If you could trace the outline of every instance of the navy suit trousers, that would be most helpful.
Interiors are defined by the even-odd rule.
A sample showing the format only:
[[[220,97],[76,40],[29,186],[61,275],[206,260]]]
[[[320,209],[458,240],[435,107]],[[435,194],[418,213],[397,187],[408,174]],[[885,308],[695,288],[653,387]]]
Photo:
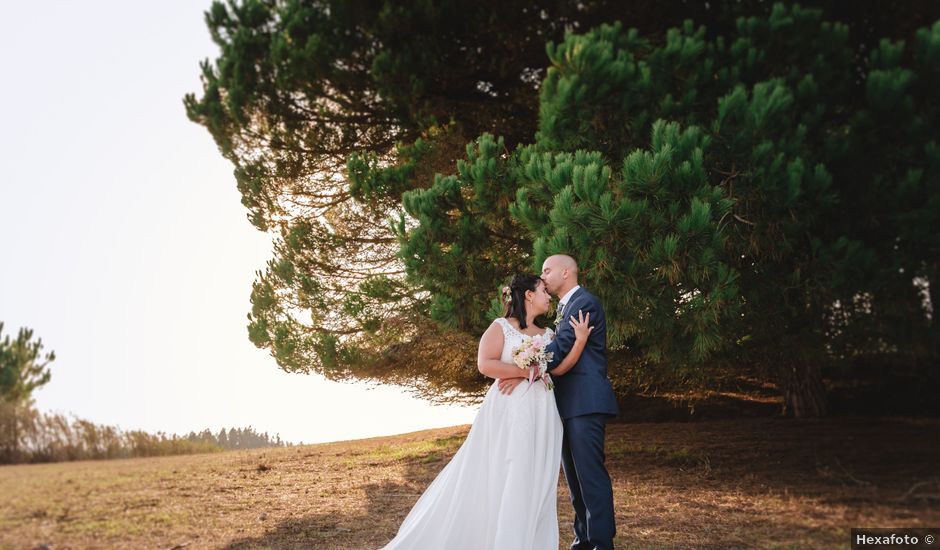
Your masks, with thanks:
[[[563,420],[562,464],[571,494],[571,501],[575,511],[574,532],[576,538],[570,550],[612,550],[615,533],[615,524],[612,485],[605,463],[604,447],[606,424],[609,414],[587,414]]]

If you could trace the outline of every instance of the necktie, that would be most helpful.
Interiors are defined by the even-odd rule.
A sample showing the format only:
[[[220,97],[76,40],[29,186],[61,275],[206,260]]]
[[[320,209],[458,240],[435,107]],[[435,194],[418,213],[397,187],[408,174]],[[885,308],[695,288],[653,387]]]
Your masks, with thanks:
[[[562,304],[560,303],[558,307],[559,311],[556,317],[555,322],[556,328],[564,319],[564,311],[567,305],[566,303]]]

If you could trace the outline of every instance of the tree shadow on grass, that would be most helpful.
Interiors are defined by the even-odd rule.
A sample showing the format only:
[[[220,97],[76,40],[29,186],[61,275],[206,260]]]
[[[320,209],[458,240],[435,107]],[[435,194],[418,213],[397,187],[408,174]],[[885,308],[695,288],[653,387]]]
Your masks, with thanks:
[[[310,514],[282,521],[261,535],[236,540],[223,547],[227,550],[269,549],[317,549],[332,550],[377,549],[382,547],[394,537],[401,522],[426,488],[452,457],[457,448],[441,450],[431,450],[396,460],[404,463],[402,475],[404,481],[385,480],[349,488],[364,493],[361,506],[352,511],[330,511]],[[443,445],[449,445],[455,438],[442,438]],[[376,464],[367,462],[362,467],[366,468]]]
[[[690,547],[840,547],[849,545],[849,529],[867,521],[886,524],[924,524],[940,517],[930,494],[940,487],[935,465],[940,461],[940,443],[934,435],[940,427],[940,421],[927,419],[856,417],[802,420],[763,418],[693,423],[614,425],[608,429],[608,465],[615,482],[619,525],[623,525],[621,540],[626,547],[682,547],[668,542],[684,534]],[[666,539],[644,545],[638,532]]]

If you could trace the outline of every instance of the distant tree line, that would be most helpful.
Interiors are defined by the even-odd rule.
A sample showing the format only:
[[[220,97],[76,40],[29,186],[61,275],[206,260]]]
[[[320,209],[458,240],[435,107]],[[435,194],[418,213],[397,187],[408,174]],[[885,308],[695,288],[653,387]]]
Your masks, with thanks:
[[[107,459],[190,454],[222,451],[220,447],[182,437],[162,433],[152,434],[138,430],[124,431],[114,426],[101,425],[78,418],[69,418],[62,414],[42,413],[29,404],[3,403],[0,407],[0,464],[52,462],[95,459]]]
[[[50,381],[49,365],[55,358],[54,352],[44,353],[41,339],[34,339],[32,329],[20,328],[16,338],[3,337],[3,323],[0,321],[0,464],[50,462],[95,459],[129,458],[219,452],[224,450],[288,446],[277,434],[273,438],[267,433],[259,433],[251,427],[222,429],[216,434],[207,429],[199,433],[193,432],[183,436],[161,432],[154,434],[139,430],[123,430],[115,426],[99,425],[87,420],[55,413],[42,413],[33,406],[32,391]]]
[[[290,446],[291,444],[281,440],[279,433],[272,438],[267,432],[259,433],[250,426],[246,428],[221,429],[214,435],[208,428],[199,433],[191,432],[184,438],[188,441],[195,443],[212,445],[225,450],[250,449],[257,448]]]
[[[185,435],[169,434],[163,432],[151,433],[140,430],[123,430],[116,426],[98,424],[79,418],[56,413],[44,413],[35,409],[31,403],[12,404],[3,402],[0,406],[0,464],[54,462],[67,461],[148,457],[218,452],[229,450],[290,446],[277,435],[272,436],[267,433],[259,433],[251,427],[222,429],[215,433],[207,429]]]

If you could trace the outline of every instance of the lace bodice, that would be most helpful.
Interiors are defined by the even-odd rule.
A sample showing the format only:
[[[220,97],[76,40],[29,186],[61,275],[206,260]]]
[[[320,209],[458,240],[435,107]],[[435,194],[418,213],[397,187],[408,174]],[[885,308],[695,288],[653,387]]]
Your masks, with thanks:
[[[500,361],[507,363],[513,363],[512,351],[519,347],[523,340],[532,336],[524,334],[517,329],[504,317],[498,317],[497,322],[502,326],[504,337],[504,343]],[[554,333],[551,328],[547,328],[543,336],[549,340],[554,339]]]

